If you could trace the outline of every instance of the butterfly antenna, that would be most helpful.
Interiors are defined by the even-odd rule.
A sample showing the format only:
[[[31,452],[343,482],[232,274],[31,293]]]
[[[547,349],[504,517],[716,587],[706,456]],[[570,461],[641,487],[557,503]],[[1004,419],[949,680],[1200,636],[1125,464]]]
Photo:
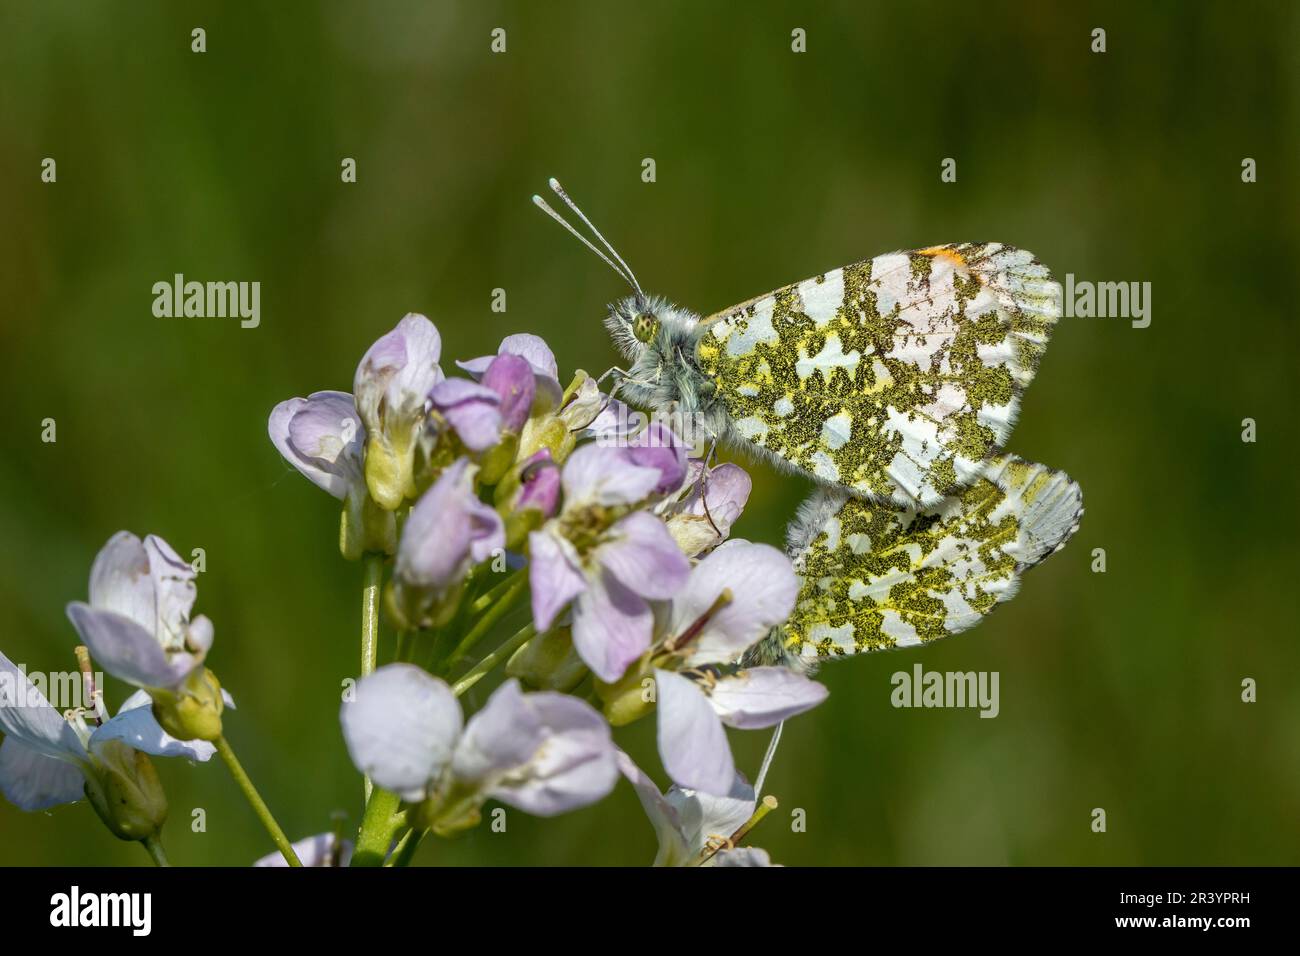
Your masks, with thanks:
[[[618,266],[606,255],[547,204],[541,196],[534,194],[532,198],[533,203],[545,212],[601,259],[640,295],[640,290],[632,278]]]
[[[604,246],[612,256],[622,267],[627,278],[639,297],[644,298],[644,295],[634,273],[612,245],[594,225],[572,199],[557,180],[553,176],[548,183],[553,192],[560,197],[563,201],[591,231]]]

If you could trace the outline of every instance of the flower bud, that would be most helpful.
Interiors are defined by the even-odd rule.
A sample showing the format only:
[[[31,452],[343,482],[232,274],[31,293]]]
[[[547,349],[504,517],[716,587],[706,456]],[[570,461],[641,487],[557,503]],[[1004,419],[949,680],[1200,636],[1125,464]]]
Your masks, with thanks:
[[[478,787],[461,781],[455,781],[447,793],[434,796],[413,807],[408,814],[413,827],[429,829],[441,837],[448,837],[477,826],[481,820],[480,806],[485,796]]]
[[[537,390],[532,367],[525,359],[516,355],[502,354],[493,359],[480,382],[499,396],[500,425],[505,431],[518,433],[528,419]]]
[[[393,512],[384,510],[369,495],[363,486],[356,495],[349,494],[340,518],[340,551],[346,560],[358,560],[367,552],[381,553],[390,556],[396,549],[396,524]]]
[[[687,456],[684,442],[670,429],[658,422],[651,422],[648,427],[635,437],[623,451],[625,456],[636,465],[653,468],[660,472],[660,479],[653,490],[653,494],[666,494],[680,488],[687,474]]]
[[[569,425],[559,417],[547,416],[539,419],[530,419],[525,425],[521,434],[519,455],[526,458],[531,456],[542,450],[548,451],[552,459],[558,463],[564,461],[576,446],[576,438]]]
[[[588,669],[575,650],[569,629],[557,629],[535,637],[517,650],[507,663],[506,672],[509,677],[516,677],[530,689],[555,691],[567,693],[577,687],[588,676]]]
[[[154,715],[165,731],[180,740],[201,740],[214,742],[222,736],[222,715],[224,704],[219,682],[215,674],[207,668],[196,668],[181,686],[173,690],[153,689]]]
[[[447,469],[413,507],[403,529],[394,567],[393,585],[389,593],[388,606],[407,627],[432,627],[446,622],[454,612],[464,589],[464,582],[472,565],[487,560],[505,544],[503,524],[497,512],[479,499],[475,490],[476,469],[467,458],[460,458]]]
[[[622,726],[632,723],[655,709],[655,686],[652,666],[648,654],[627,670],[617,682],[610,684],[597,680],[595,684],[597,693],[604,705],[603,711],[611,726]]]
[[[357,412],[366,428],[365,479],[371,494],[383,509],[392,511],[417,493],[413,472],[416,447],[423,426],[425,402],[430,390],[443,378],[438,362],[441,344],[437,329],[423,316],[410,313],[393,330],[375,342],[363,357],[355,375],[353,388]]]
[[[434,386],[429,395],[432,408],[441,415],[456,433],[461,442],[471,453],[481,453],[497,444],[500,438],[501,426],[500,396],[491,388],[464,378],[445,379]]]
[[[111,832],[120,839],[130,841],[142,840],[153,836],[160,831],[168,812],[166,797],[154,767],[147,754],[136,750],[119,740],[110,740],[96,747],[92,758],[93,770],[87,775],[84,793],[89,803]]]
[[[510,471],[515,463],[519,447],[519,435],[513,432],[503,432],[498,443],[483,454],[479,461],[480,466],[479,479],[483,485],[491,486],[499,483]]]

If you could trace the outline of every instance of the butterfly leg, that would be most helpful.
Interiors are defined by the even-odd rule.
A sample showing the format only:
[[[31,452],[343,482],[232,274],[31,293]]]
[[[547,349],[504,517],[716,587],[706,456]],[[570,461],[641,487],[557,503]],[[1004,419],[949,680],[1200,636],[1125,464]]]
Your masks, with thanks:
[[[698,480],[700,499],[703,506],[705,515],[714,533],[721,536],[722,532],[718,527],[712,516],[709,508],[707,496],[708,474],[713,464],[713,460],[716,452],[717,438],[713,436],[705,456],[703,466]]]

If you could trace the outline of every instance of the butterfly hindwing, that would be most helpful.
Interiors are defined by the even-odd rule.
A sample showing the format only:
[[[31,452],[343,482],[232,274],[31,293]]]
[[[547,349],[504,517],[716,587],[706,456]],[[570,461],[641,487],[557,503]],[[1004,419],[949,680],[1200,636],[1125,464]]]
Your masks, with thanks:
[[[1015,593],[1021,573],[1061,548],[1077,527],[1083,510],[1080,487],[1064,473],[1005,454],[985,461],[981,475],[969,487],[929,508],[913,509],[872,502],[834,489],[819,489],[802,507],[790,530],[789,551],[802,582],[794,611],[781,636],[785,658],[811,659],[914,645],[965,631]]]
[[[976,478],[986,457],[1006,442],[1018,410],[1020,393],[1032,379],[1060,309],[1058,284],[1029,252],[994,243],[950,245],[884,255],[786,287],[707,318],[696,354],[727,412],[733,432],[766,453],[826,483],[844,486],[856,495],[908,505],[930,505]]]

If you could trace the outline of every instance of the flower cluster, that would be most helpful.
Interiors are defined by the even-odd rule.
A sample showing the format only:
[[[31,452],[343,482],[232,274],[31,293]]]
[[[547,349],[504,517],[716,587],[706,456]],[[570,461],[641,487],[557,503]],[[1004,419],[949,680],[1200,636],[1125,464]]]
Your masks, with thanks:
[[[552,350],[536,335],[510,335],[494,354],[457,362],[463,377],[443,374],[440,334],[423,316],[409,315],[366,351],[354,377],[354,397],[330,391],[282,403],[271,413],[270,436],[291,466],[344,502],[341,543],[345,557],[393,558],[384,604],[399,633],[394,661],[364,675],[340,715],[350,754],[360,771],[403,802],[408,825],[443,833],[473,824],[488,797],[543,816],[574,809],[605,796],[628,759],[613,745],[610,729],[656,713],[660,756],[677,792],[726,799],[739,779],[724,728],[768,728],[821,702],[824,686],[785,667],[739,667],[744,653],[788,617],[798,586],[790,561],[775,547],[728,538],[750,495],[750,477],[735,464],[710,465],[658,421],[630,434],[627,410],[582,370],[564,385]],[[509,679],[466,724],[457,698],[502,661]],[[476,663],[468,661],[493,628],[524,611],[517,630]]]
[[[771,546],[730,538],[751,491],[743,469],[693,454],[670,427],[635,416],[582,370],[564,382],[551,349],[537,335],[508,335],[495,353],[455,363],[460,373],[444,374],[439,331],[426,317],[411,314],[364,352],[350,392],[326,390],[281,402],[269,414],[268,436],[286,462],[340,503],[339,551],[362,566],[362,667],[358,680],[347,682],[339,715],[348,753],[365,780],[366,805],[354,840],[344,839],[341,826],[291,844],[235,757],[222,726],[233,703],[208,665],[215,626],[196,606],[196,570],[159,536],[113,535],[92,563],[88,599],[67,605],[88,705],[60,713],[21,669],[0,653],[0,792],[23,809],[38,810],[85,798],[118,838],[142,841],[156,862],[166,862],[159,836],[168,806],[150,757],[177,756],[202,763],[219,754],[278,848],[257,865],[406,865],[426,833],[445,837],[477,825],[489,799],[543,818],[589,806],[629,780],[660,839],[660,865],[769,865],[764,851],[736,846],[769,808],[735,766],[726,730],[770,728],[824,700],[824,686],[786,667],[742,666],[746,653],[786,620],[794,605],[798,582],[788,558]],[[665,794],[615,743],[616,728],[655,714],[659,754],[671,785]],[[138,689],[110,717],[93,665]],[[498,673],[495,688],[477,708],[469,690]]]

